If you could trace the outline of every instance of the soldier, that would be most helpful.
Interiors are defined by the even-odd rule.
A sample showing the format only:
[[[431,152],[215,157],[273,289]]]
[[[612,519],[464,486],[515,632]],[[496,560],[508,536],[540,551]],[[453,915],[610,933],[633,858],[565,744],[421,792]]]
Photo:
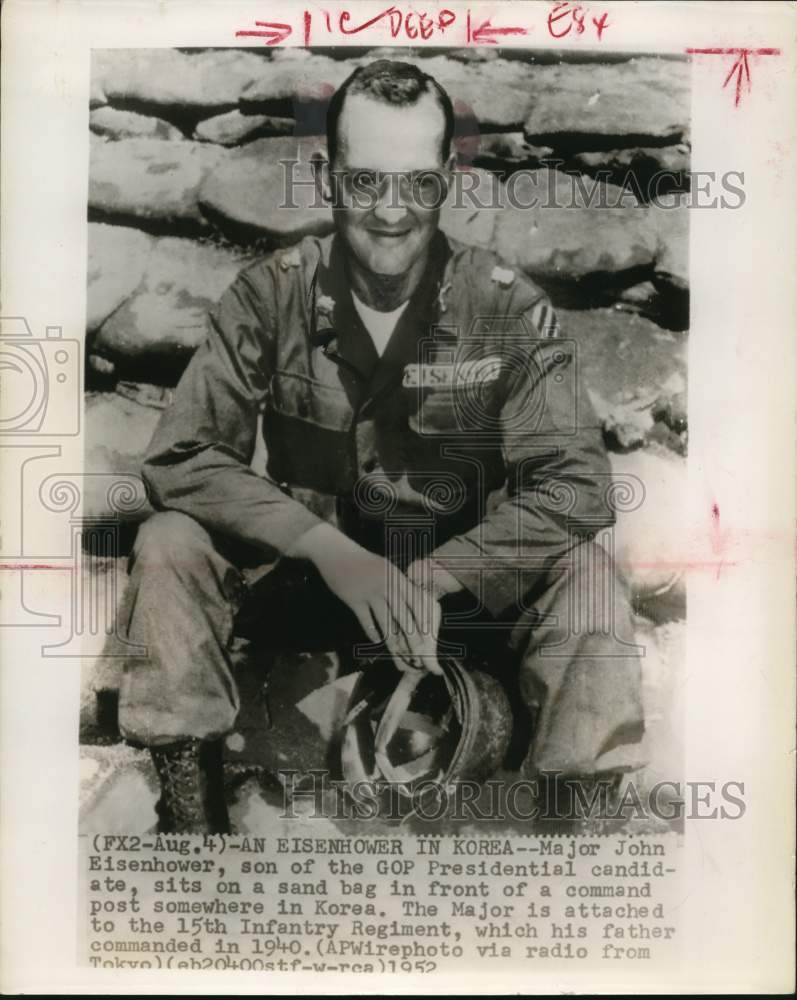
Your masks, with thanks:
[[[456,605],[467,643],[507,658],[524,699],[539,712],[527,767],[584,778],[624,766],[642,731],[639,663],[615,636],[632,636],[629,608],[608,556],[589,536],[614,518],[605,497],[611,479],[599,427],[577,375],[573,346],[560,338],[553,310],[538,287],[486,250],[458,245],[439,230],[440,202],[452,180],[452,103],[436,81],[411,64],[380,60],[355,71],[332,97],[327,116],[327,159],[316,172],[320,192],[333,209],[335,235],[276,252],[244,270],[211,314],[209,337],[190,362],[149,448],[143,473],[156,514],[140,528],[133,553],[127,619],[129,640],[147,647],[148,657],[128,661],[120,694],[120,727],[125,738],[150,747],[161,782],[160,823],[162,830],[223,831],[229,828],[221,785],[221,739],[235,724],[240,699],[230,667],[229,642],[235,631],[256,628],[273,647],[328,649],[360,642],[388,652],[402,668],[439,670],[436,658],[442,613]],[[574,616],[609,580],[612,627],[576,625]],[[268,460],[266,476],[251,468],[260,415]]]

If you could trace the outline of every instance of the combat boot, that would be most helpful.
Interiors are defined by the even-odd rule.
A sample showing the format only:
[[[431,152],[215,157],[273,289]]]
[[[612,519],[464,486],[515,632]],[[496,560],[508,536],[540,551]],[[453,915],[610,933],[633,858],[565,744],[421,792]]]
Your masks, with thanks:
[[[164,833],[229,833],[229,821],[224,792],[221,741],[205,742],[195,739],[189,739],[164,746],[151,748],[151,754],[160,781],[161,795],[156,808],[159,817],[158,831]]]

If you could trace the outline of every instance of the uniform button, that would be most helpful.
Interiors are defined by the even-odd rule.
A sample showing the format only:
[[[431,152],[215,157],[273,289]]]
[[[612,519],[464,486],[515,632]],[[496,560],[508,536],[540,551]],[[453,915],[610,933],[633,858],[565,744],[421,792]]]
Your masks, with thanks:
[[[363,462],[363,467],[364,472],[369,473],[373,472],[376,467],[377,463],[376,458],[369,458]]]

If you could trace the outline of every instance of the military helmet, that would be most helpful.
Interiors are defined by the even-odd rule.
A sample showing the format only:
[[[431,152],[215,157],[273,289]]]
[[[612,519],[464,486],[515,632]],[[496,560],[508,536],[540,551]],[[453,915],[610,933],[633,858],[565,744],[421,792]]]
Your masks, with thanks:
[[[389,782],[401,794],[412,795],[417,788],[432,781],[443,786],[466,779],[485,780],[500,766],[510,743],[513,713],[502,685],[489,674],[452,657],[440,657],[441,674],[415,670],[399,671],[393,663],[381,659],[372,662],[361,674],[351,694],[343,728],[341,749],[344,778],[350,790],[359,783]]]

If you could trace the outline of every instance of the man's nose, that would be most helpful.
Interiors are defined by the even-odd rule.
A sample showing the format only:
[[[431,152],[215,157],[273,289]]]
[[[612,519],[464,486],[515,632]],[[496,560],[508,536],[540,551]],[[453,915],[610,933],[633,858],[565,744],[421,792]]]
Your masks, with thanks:
[[[399,175],[388,175],[385,178],[374,208],[374,215],[381,221],[392,225],[402,221],[407,214],[407,209],[404,199]]]

